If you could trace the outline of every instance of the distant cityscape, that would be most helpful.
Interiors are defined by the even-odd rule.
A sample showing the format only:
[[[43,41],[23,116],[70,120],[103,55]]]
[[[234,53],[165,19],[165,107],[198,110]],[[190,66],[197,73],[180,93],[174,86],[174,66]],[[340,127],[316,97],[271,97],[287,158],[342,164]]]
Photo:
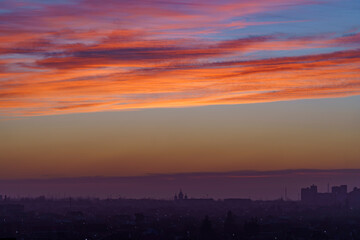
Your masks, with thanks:
[[[317,205],[322,206],[329,205],[327,206],[336,205],[340,205],[352,207],[360,207],[360,189],[356,187],[349,193],[347,189],[347,185],[335,186],[331,187],[331,192],[320,193],[318,190],[316,184],[306,188],[301,188],[301,202],[305,204]]]
[[[324,206],[339,205],[355,207],[360,207],[360,188],[354,187],[352,191],[348,192],[348,188],[347,185],[333,186],[331,188],[331,193],[329,187],[327,192],[318,192],[318,187],[315,185],[308,186],[310,187],[301,188],[301,197],[300,202],[303,204]],[[180,189],[179,192],[174,195],[173,200],[177,202],[182,202],[186,201],[187,203],[204,202],[217,201],[212,198],[189,198],[187,194]],[[218,200],[218,201],[226,203],[231,202],[241,204],[254,202],[249,198],[226,198]],[[5,203],[11,200],[32,199],[30,198],[23,198],[19,197],[15,198],[12,198],[6,195],[0,195],[0,202]],[[280,200],[289,201],[294,201],[287,198],[285,191],[285,198],[281,198]],[[45,199],[45,196],[41,196],[35,199]],[[80,197],[79,199],[85,199]],[[260,199],[255,201],[261,201]]]
[[[317,191],[317,186],[313,185],[301,189],[301,201],[295,201],[282,198],[270,201],[252,200],[248,198],[228,198],[217,200],[210,198],[192,198],[180,189],[173,197],[173,200],[111,198],[107,199],[87,198],[71,198],[55,199],[42,196],[35,198],[15,198],[4,195],[0,197],[0,239],[54,239],[58,240],[77,239],[82,239],[86,240],[95,239],[109,240],[113,239],[138,240],[191,240],[266,239],[360,239],[360,188],[354,188],[350,193],[345,185],[329,187],[327,192],[322,193]]]
[[[301,199],[300,201],[302,204],[320,206],[329,206],[338,205],[352,207],[360,207],[360,188],[355,187],[351,192],[348,192],[348,188],[347,185],[333,186],[330,191],[324,193],[318,192],[317,185],[311,185],[310,187],[302,188],[301,191]],[[188,198],[187,194],[184,194],[182,190],[180,189],[179,193],[174,195],[174,201],[185,201],[189,203],[215,201],[211,198]],[[252,202],[252,199],[242,198],[226,198],[222,200],[225,203],[229,203],[248,204]],[[288,201],[285,193],[285,199],[280,199],[283,200]]]

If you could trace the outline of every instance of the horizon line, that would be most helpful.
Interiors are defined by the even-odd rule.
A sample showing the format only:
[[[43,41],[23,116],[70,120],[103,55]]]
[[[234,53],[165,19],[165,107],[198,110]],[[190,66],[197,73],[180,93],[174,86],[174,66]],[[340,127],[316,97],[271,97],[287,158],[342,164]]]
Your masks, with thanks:
[[[281,176],[301,173],[305,174],[318,173],[335,173],[339,174],[360,173],[360,168],[340,168],[328,169],[306,168],[300,168],[298,169],[286,169],[264,170],[250,170],[252,169],[245,170],[223,171],[215,172],[217,171],[198,172],[200,171],[192,172],[185,172],[163,173],[148,173],[140,175],[116,176],[112,175],[110,176],[102,175],[74,176],[50,177],[46,176],[42,177],[14,178],[0,178],[0,183],[18,183],[26,181],[36,182],[49,181],[58,181],[65,180],[66,182],[70,180],[107,180],[112,179],[116,180],[127,179],[141,179],[145,178],[168,177],[202,177],[235,177],[242,177],[246,178],[247,177],[252,178],[256,177],[260,178]],[[229,174],[238,174],[234,176]]]

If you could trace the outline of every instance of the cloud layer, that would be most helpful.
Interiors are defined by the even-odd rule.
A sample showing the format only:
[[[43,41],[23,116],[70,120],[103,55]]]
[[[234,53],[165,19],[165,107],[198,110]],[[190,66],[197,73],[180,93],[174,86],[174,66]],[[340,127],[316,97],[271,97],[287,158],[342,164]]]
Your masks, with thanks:
[[[49,3],[42,1],[15,1],[5,0],[0,3],[0,68],[0,114],[16,116],[47,115],[80,112],[104,111],[164,107],[181,107],[226,104],[235,104],[315,98],[340,97],[360,94],[360,37],[359,28],[344,29],[342,33],[331,28],[323,32],[294,34],[287,29],[316,20],[300,15],[293,19],[266,19],[267,13],[280,14],[286,11],[332,4],[321,1],[297,0],[249,1],[152,1],[148,0],[132,1],[116,1],[72,0]],[[267,32],[259,30],[267,26]],[[287,26],[280,32],[278,27]]]

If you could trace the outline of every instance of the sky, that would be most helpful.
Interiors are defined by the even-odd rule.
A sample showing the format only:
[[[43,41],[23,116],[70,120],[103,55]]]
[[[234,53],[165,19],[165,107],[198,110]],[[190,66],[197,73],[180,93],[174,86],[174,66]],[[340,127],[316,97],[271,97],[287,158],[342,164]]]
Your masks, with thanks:
[[[0,0],[0,179],[55,178],[101,176],[107,177],[118,176],[126,177],[159,174],[242,171],[246,170],[269,171],[284,169],[360,169],[360,2],[356,0],[224,0],[191,1],[119,0]]]

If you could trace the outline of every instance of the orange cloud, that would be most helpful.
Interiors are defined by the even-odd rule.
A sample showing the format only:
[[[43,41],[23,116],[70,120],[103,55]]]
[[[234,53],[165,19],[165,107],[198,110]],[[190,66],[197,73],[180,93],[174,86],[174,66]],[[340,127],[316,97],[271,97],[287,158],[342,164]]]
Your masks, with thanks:
[[[355,33],[339,36],[331,33],[304,37],[281,33],[233,38],[212,38],[207,35],[248,26],[274,24],[280,21],[258,22],[245,21],[240,17],[318,2],[301,0],[251,1],[200,1],[196,3],[168,1],[153,2],[144,0],[133,2],[108,0],[106,4],[91,0],[84,0],[70,4],[50,4],[4,1],[0,5],[10,12],[0,12],[0,28],[0,113],[6,115],[39,115],[161,107],[182,107],[215,104],[235,104],[309,98],[339,97],[359,94],[359,34]],[[333,48],[333,53],[321,54],[310,54],[305,56],[265,58],[257,56],[258,52],[269,52]],[[37,11],[30,11],[33,6]]]
[[[161,66],[150,69],[138,69],[121,72],[108,72],[104,69],[56,70],[26,74],[17,77],[18,84],[11,81],[2,82],[1,93],[1,106],[7,114],[12,114],[15,108],[16,114],[27,115],[36,115],[96,111],[105,111],[140,108],[197,106],[213,104],[235,104],[311,98],[336,97],[355,95],[360,93],[359,74],[360,50],[351,50],[326,54],[247,61],[197,64],[198,65],[177,65]],[[37,80],[31,81],[26,81],[29,77]]]

